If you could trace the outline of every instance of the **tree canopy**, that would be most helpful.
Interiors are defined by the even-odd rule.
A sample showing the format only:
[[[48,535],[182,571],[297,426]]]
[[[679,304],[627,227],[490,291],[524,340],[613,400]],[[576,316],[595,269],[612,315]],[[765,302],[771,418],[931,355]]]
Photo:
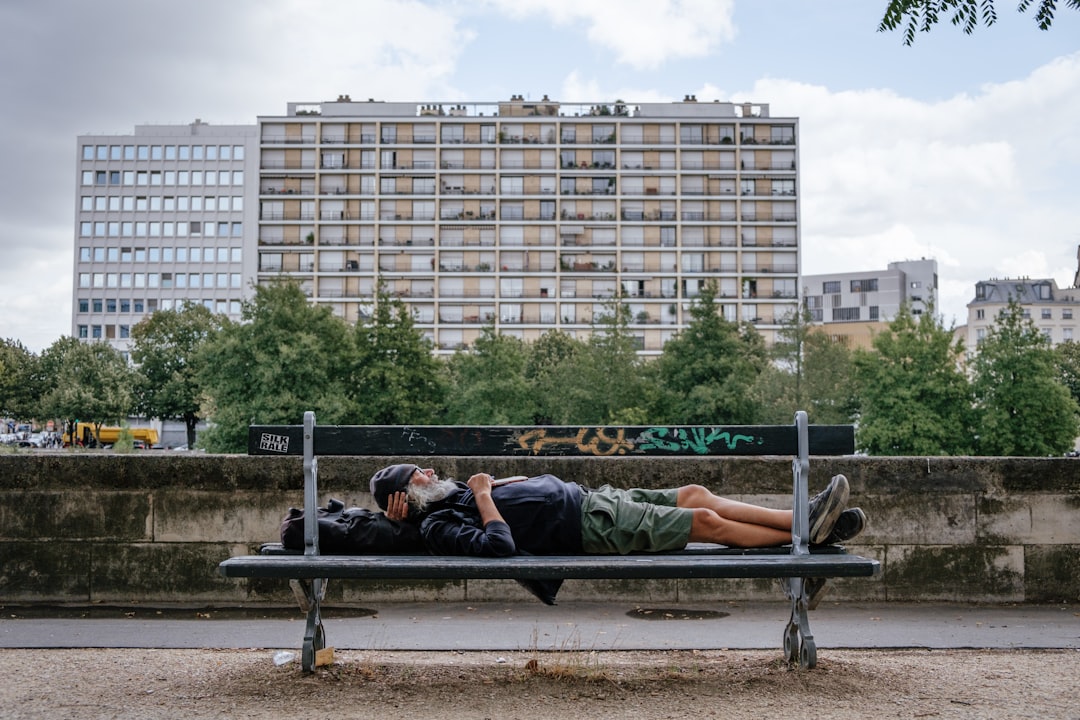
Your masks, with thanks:
[[[667,343],[660,358],[660,374],[667,396],[665,400],[668,408],[664,420],[669,422],[698,423],[750,424],[757,421],[760,406],[755,402],[753,388],[768,360],[763,339],[751,325],[741,326],[727,320],[719,314],[715,301],[716,286],[710,283],[700,293],[690,307],[691,320],[685,329]]]
[[[988,28],[997,21],[995,0],[890,0],[878,29],[879,32],[894,31],[903,26],[903,43],[909,46],[913,44],[917,32],[928,33],[944,17],[948,17],[951,24],[959,27],[967,34],[972,34],[980,22]],[[1033,5],[1037,8],[1033,18],[1040,30],[1049,30],[1052,25],[1057,7],[1057,0],[1019,0],[1017,10],[1024,13]],[[1069,9],[1080,10],[1080,0],[1063,0],[1063,5]]]
[[[198,381],[199,350],[221,325],[221,319],[201,304],[187,303],[179,310],[159,310],[146,317],[132,328],[131,358],[137,367],[135,390],[137,412],[145,416],[166,419],[184,420],[189,448],[196,445],[195,428],[201,416],[201,387]]]
[[[873,351],[857,350],[853,358],[859,403],[857,442],[860,449],[872,455],[963,455],[972,453],[974,437],[973,399],[969,382],[960,368],[963,346],[953,339],[953,331],[942,326],[932,312],[922,313],[916,319],[908,306],[903,306],[888,328],[873,338]]]
[[[204,412],[213,423],[202,435],[202,445],[212,451],[235,452],[246,448],[248,424],[293,424],[302,422],[304,410],[315,410],[321,423],[340,424],[346,416],[348,382],[352,345],[349,326],[326,306],[310,304],[296,283],[282,282],[256,286],[254,298],[242,306],[242,323],[225,322],[222,327],[200,350],[198,379],[204,392]]]
[[[1072,449],[1080,426],[1077,421],[1080,409],[1067,388],[1061,381],[1055,354],[1051,349],[1050,342],[1039,330],[1017,302],[1012,302],[1001,312],[979,347],[973,363],[975,392],[981,411],[980,431],[978,445],[980,454],[1006,456],[1035,456],[1058,455]]]

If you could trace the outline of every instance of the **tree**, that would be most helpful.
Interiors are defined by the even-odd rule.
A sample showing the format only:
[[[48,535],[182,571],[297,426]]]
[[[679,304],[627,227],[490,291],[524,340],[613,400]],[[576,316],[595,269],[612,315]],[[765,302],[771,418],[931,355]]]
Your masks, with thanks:
[[[963,350],[962,343],[954,340],[952,329],[944,328],[931,310],[916,318],[905,304],[886,330],[873,337],[873,351],[855,350],[854,364],[859,406],[857,441],[859,448],[873,455],[970,455],[974,447],[974,427],[973,400],[970,385],[959,366]]]
[[[782,320],[777,340],[770,349],[771,362],[758,377],[755,389],[762,407],[761,422],[782,423],[791,421],[796,410],[806,410],[810,422],[821,424],[846,424],[851,422],[857,411],[857,402],[853,386],[853,355],[850,349],[813,324],[808,310],[804,308],[787,316]]]
[[[559,330],[550,330],[530,345],[525,374],[537,413],[532,422],[540,424],[574,424],[575,415],[572,409],[586,403],[591,396],[581,379],[583,362],[588,352],[586,343]]]
[[[451,357],[448,364],[450,383],[447,401],[446,421],[450,424],[479,425],[519,425],[531,423],[536,413],[528,383],[525,377],[525,368],[528,356],[528,348],[520,338],[498,334],[491,324],[483,329],[471,348],[460,350]]]
[[[1079,407],[1059,378],[1054,354],[1047,339],[1029,318],[1025,318],[1022,306],[1015,301],[1010,301],[980,344],[973,363],[974,386],[981,413],[981,428],[978,445],[979,454],[1007,456],[1034,456],[1059,455],[1072,449],[1080,427],[1078,423]]]
[[[247,429],[250,424],[299,424],[306,410],[314,410],[321,424],[341,424],[347,416],[350,372],[353,358],[353,346],[348,325],[325,305],[311,305],[297,283],[288,281],[255,286],[255,298],[242,304],[242,323],[223,321],[222,328],[205,342],[197,355],[197,380],[203,390],[203,414],[213,422],[202,434],[201,446],[213,452],[243,452],[247,445]]]
[[[146,317],[132,328],[132,340],[131,357],[137,368],[135,391],[137,411],[145,417],[184,420],[188,447],[194,448],[196,443],[196,427],[201,415],[201,390],[198,380],[198,351],[221,326],[221,320],[202,304],[186,303],[180,310],[159,310]]]
[[[134,373],[120,353],[104,342],[84,343],[75,338],[65,337],[56,341],[42,353],[38,367],[37,385],[48,389],[41,395],[40,406],[43,413],[49,417],[60,418],[72,427],[76,421],[91,422],[95,427],[95,435],[99,435],[101,426],[107,422],[118,423],[132,411],[134,406]]]
[[[0,418],[30,419],[38,413],[35,401],[38,394],[33,385],[34,367],[37,361],[37,357],[16,340],[0,340]]]
[[[756,422],[762,409],[755,398],[753,389],[759,375],[767,365],[767,356],[763,340],[752,326],[732,323],[721,316],[715,303],[716,285],[710,282],[690,306],[691,320],[684,330],[667,342],[659,359],[659,370],[664,392],[657,414],[667,422],[681,424],[748,424]]]
[[[630,307],[620,296],[616,296],[605,303],[600,313],[594,319],[592,330],[578,364],[578,386],[573,398],[571,422],[575,424],[642,424],[649,415],[649,408],[653,403],[654,388],[645,383],[643,372],[644,362],[638,354],[638,342],[630,330]]]
[[[850,424],[858,412],[858,398],[853,381],[855,371],[853,351],[842,343],[834,340],[823,330],[819,328],[809,333],[804,343],[804,380],[803,385],[807,402],[808,419],[812,422],[822,424]]]
[[[391,298],[380,284],[374,313],[369,321],[358,323],[354,333],[354,357],[349,389],[351,422],[362,424],[434,424],[443,408],[446,386],[446,372],[444,364],[432,354],[432,343],[416,328],[406,305],[397,298]]]
[[[1054,348],[1058,372],[1058,378],[1069,391],[1074,400],[1080,403],[1080,343],[1071,340],[1062,343]]]
[[[950,20],[952,24],[961,27],[965,34],[972,34],[980,21],[988,28],[998,20],[994,0],[890,0],[878,29],[879,32],[893,31],[903,25],[904,44],[910,46],[914,41],[916,32],[929,32],[938,23],[942,16],[952,13]],[[1058,0],[1038,0],[1035,21],[1040,30],[1049,30],[1052,24]],[[1034,4],[1032,0],[1019,0],[1017,10],[1024,13]],[[1064,6],[1074,10],[1080,9],[1080,0],[1063,0]]]

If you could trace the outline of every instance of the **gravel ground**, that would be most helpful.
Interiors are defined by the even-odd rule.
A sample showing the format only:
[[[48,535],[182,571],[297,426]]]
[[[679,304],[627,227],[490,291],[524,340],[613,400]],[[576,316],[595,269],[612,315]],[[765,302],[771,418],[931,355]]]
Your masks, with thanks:
[[[792,670],[779,660],[776,651],[544,652],[338,652],[333,664],[306,675],[295,661],[277,666],[270,650],[34,650],[0,650],[0,718],[108,718],[150,720],[181,718],[248,718],[264,720],[298,717],[408,719],[418,718],[525,720],[596,718],[749,718],[765,720],[779,713],[794,718],[966,718],[1080,720],[1080,651],[854,650],[819,650],[818,667],[811,671]]]

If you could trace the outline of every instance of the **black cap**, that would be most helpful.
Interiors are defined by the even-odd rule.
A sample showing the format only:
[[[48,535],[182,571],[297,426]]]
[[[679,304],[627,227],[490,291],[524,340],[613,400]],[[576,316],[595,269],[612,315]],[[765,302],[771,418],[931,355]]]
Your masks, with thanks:
[[[381,469],[372,476],[370,482],[370,490],[376,503],[381,510],[386,510],[389,497],[395,493],[404,490],[409,483],[413,475],[419,468],[413,464],[396,464]]]

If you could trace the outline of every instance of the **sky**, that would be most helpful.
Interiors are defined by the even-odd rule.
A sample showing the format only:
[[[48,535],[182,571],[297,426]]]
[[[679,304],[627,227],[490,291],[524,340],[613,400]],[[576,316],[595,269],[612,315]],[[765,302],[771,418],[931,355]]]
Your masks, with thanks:
[[[573,103],[678,101],[689,94],[701,101],[768,103],[772,117],[798,117],[803,274],[884,270],[890,262],[933,257],[939,268],[938,310],[946,325],[963,325],[978,280],[1009,277],[1054,278],[1062,288],[1074,285],[1080,233],[1080,13],[1060,5],[1051,30],[1039,31],[1030,13],[1017,13],[1015,0],[997,0],[998,22],[967,35],[946,21],[905,47],[901,33],[877,31],[887,0],[184,0],[4,0],[0,7],[0,100],[0,335],[39,353],[71,330],[77,137],[82,134],[130,134],[141,124],[254,124],[260,115],[284,115],[288,102],[321,102],[339,97],[414,102],[492,102],[518,95]]]

